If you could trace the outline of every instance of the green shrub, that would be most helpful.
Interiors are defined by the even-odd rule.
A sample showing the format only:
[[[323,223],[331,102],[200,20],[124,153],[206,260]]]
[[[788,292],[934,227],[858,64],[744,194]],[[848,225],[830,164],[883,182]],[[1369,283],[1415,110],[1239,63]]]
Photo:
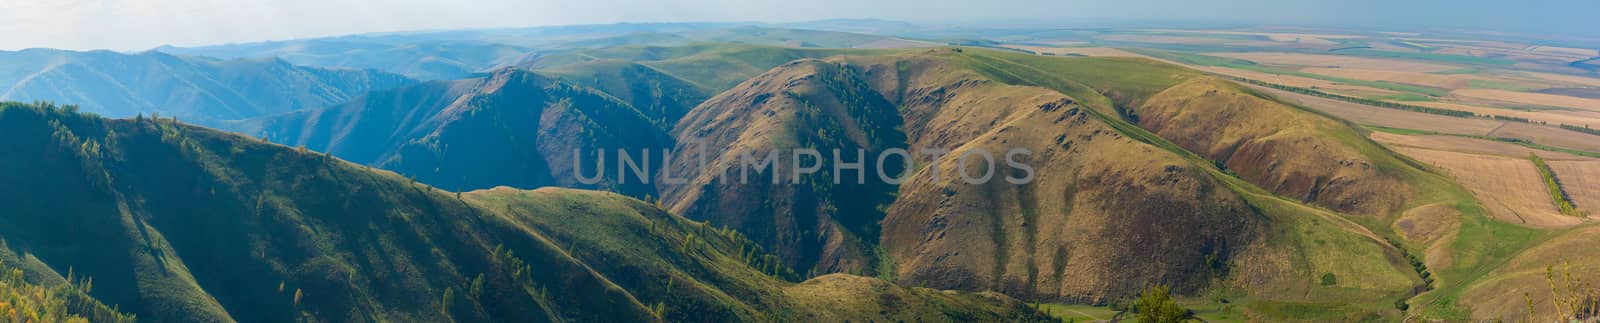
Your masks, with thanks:
[[[1145,291],[1135,304],[1137,322],[1144,323],[1173,323],[1193,321],[1192,312],[1179,306],[1171,297],[1169,287],[1162,285],[1156,285]]]

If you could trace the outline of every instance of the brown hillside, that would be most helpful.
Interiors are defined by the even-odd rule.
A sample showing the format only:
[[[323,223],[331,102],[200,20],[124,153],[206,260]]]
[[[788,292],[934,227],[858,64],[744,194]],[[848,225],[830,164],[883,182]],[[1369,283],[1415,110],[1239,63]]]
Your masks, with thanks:
[[[874,73],[874,84],[899,86],[881,92],[897,93],[913,150],[945,148],[955,151],[940,160],[938,168],[921,168],[900,190],[900,197],[884,221],[883,244],[894,260],[901,282],[914,285],[971,290],[993,290],[1030,297],[1096,302],[1134,294],[1144,285],[1163,282],[1191,292],[1225,270],[1224,264],[1243,245],[1254,242],[1261,229],[1258,216],[1238,197],[1173,153],[1128,138],[1067,97],[1047,89],[999,84],[933,56],[892,59],[858,59],[867,71],[902,70],[906,73]],[[967,185],[957,174],[960,153],[981,148],[1001,157],[1015,147],[1034,152],[1027,160],[1039,177],[1027,186],[1005,183],[1003,176],[1021,174],[1001,163],[995,180],[983,185]],[[983,170],[974,164],[967,171],[979,175]]]
[[[1462,295],[1461,303],[1470,305],[1472,318],[1484,320],[1522,321],[1531,317],[1534,322],[1567,321],[1576,304],[1585,303],[1600,304],[1600,300],[1595,299],[1600,286],[1600,250],[1594,247],[1600,243],[1600,227],[1587,226],[1562,233],[1538,245],[1525,250],[1482,280],[1467,288]],[[1558,320],[1557,313],[1569,313]]]
[[[877,223],[882,216],[881,206],[892,202],[893,187],[880,182],[870,166],[864,175],[868,184],[857,184],[855,170],[840,172],[842,184],[833,186],[832,151],[839,148],[847,162],[858,161],[854,151],[865,149],[865,160],[872,161],[884,149],[903,146],[903,136],[896,129],[900,121],[891,104],[871,90],[850,67],[823,61],[805,59],[784,64],[715,97],[688,113],[673,131],[678,143],[670,174],[688,179],[686,186],[662,182],[657,185],[670,209],[682,215],[732,227],[771,248],[799,272],[815,268],[816,273],[874,271]],[[794,148],[813,148],[824,154],[823,172],[805,178],[797,186],[791,178]],[[768,151],[778,151],[775,172],[784,177],[781,184],[772,184],[773,172],[751,172],[749,182],[742,184],[740,157],[748,153],[757,159],[765,159]],[[702,157],[708,162],[704,169],[698,164]]]
[[[1135,120],[1143,127],[1189,150],[1205,156],[1253,183],[1279,194],[1343,212],[1370,215],[1386,215],[1406,205],[1414,189],[1371,159],[1363,150],[1375,145],[1358,135],[1347,124],[1255,95],[1235,84],[1208,77],[1199,77],[1166,89],[1137,107]]]

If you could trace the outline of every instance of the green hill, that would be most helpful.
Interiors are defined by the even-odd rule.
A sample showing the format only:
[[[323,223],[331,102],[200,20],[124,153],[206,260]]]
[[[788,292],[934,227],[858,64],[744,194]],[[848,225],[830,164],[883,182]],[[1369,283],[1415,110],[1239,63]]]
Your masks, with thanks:
[[[485,78],[433,83],[374,95],[346,107],[268,120],[255,129],[276,141],[320,145],[340,156],[417,176],[425,183],[469,187],[566,185],[573,165],[559,163],[572,148],[676,149],[675,164],[645,166],[688,178],[686,184],[588,186],[653,199],[672,212],[740,233],[775,257],[760,270],[787,278],[826,277],[830,273],[864,274],[907,286],[998,292],[1028,300],[1102,305],[1123,302],[1152,284],[1168,284],[1185,301],[1227,316],[1266,320],[1398,319],[1414,315],[1441,319],[1514,318],[1524,311],[1486,295],[1526,292],[1535,304],[1553,304],[1554,297],[1525,282],[1539,278],[1534,271],[1573,251],[1552,247],[1590,238],[1589,231],[1537,230],[1489,220],[1478,200],[1448,177],[1380,146],[1351,124],[1189,69],[1142,59],[1038,56],[970,48],[875,50],[810,49],[728,44],[699,44],[674,47],[629,47],[577,50],[525,62],[535,72],[503,71]],[[953,150],[931,168],[924,162],[905,171],[913,180],[899,185],[879,183],[870,172],[868,184],[833,184],[830,171],[812,175],[800,184],[734,183],[715,174],[735,168],[741,154],[797,148],[863,150],[869,160],[892,148]],[[997,153],[1027,147],[1037,181],[1021,186],[994,180],[983,186],[961,183],[958,159],[961,152],[984,149]],[[571,112],[549,102],[583,102],[582,118],[546,118]],[[773,172],[795,167],[785,156]],[[997,176],[1019,175],[1020,169],[998,169]],[[700,169],[695,157],[706,157],[710,168]]]
[[[542,58],[527,65],[573,82],[587,82],[640,111],[672,111],[636,107],[661,102],[693,102],[697,96],[668,101],[663,93],[715,93],[677,119],[663,142],[683,153],[669,169],[690,181],[685,185],[660,184],[621,190],[635,196],[659,196],[672,211],[741,232],[777,256],[783,266],[804,277],[839,272],[869,274],[916,286],[970,290],[995,290],[1032,299],[1092,303],[1112,302],[1131,296],[1148,284],[1172,284],[1184,295],[1238,288],[1266,308],[1279,301],[1363,303],[1334,312],[1388,316],[1393,299],[1408,297],[1423,280],[1382,237],[1331,212],[1305,207],[1230,175],[1229,168],[1126,121],[1118,102],[1158,95],[1182,79],[1159,81],[1188,71],[1144,61],[1082,61],[1072,67],[1101,71],[1065,78],[1020,64],[1006,54],[977,50],[818,50],[740,45],[699,45],[683,47],[634,47],[588,50]],[[711,175],[734,166],[740,153],[806,147],[821,151],[865,149],[870,160],[887,148],[986,148],[1001,153],[1020,144],[1032,150],[1041,179],[1037,184],[974,186],[955,183],[955,156],[945,156],[940,169],[914,168],[915,180],[905,185],[832,185],[829,172],[804,185],[735,184]],[[394,115],[376,118],[367,112],[328,112],[302,120],[430,120],[403,100],[419,89],[434,93],[482,87],[464,81],[421,86],[368,102],[397,102],[365,109]],[[507,155],[526,149],[480,151],[451,149],[437,155],[446,160],[503,159],[538,165],[540,158]],[[458,168],[486,172],[514,170],[480,162],[402,170],[430,182],[428,170]],[[1318,280],[1328,275],[1372,277],[1364,285],[1322,286]],[[391,134],[423,133],[405,126],[330,132]],[[703,146],[713,168],[701,170],[692,163]],[[645,127],[618,127],[637,137],[657,136]],[[512,110],[525,105],[480,105],[482,110]],[[490,177],[476,188],[508,183],[505,178]],[[1174,236],[1161,240],[1140,240],[1154,231]],[[1159,259],[1163,266],[1141,266],[1141,259]],[[531,87],[504,87],[500,96]],[[1050,238],[1083,235],[1104,237],[1092,239]],[[452,95],[421,95],[424,99],[459,97]],[[1362,259],[1348,262],[1324,262],[1317,259]],[[932,182],[931,171],[948,176]],[[463,102],[457,99],[425,99],[439,102]],[[1125,71],[1125,79],[1107,77]]]
[[[31,260],[22,277],[83,277],[93,279],[93,299],[153,321],[513,321],[802,320],[809,318],[868,320],[1022,320],[1043,318],[1029,307],[1000,295],[955,293],[897,287],[868,278],[829,276],[798,284],[770,274],[771,257],[738,234],[674,216],[636,200],[609,193],[552,189],[525,191],[506,189],[454,194],[322,155],[165,120],[140,119],[108,120],[53,107],[5,103],[0,109],[0,150],[34,152],[0,156],[0,202],[7,206],[0,233],[15,258]]]
[[[486,77],[451,81],[437,81],[390,91],[376,92],[344,105],[234,123],[230,128],[274,141],[326,152],[362,164],[392,170],[440,187],[465,190],[507,186],[526,188],[561,186],[599,189],[608,188],[642,197],[654,189],[640,183],[617,183],[617,177],[596,185],[580,185],[573,173],[574,153],[608,152],[607,165],[616,165],[616,148],[628,148],[636,154],[646,149],[670,147],[662,115],[648,115],[629,104],[605,93],[540,74],[506,68]],[[658,100],[640,95],[635,101],[669,102],[651,107],[656,111],[670,111],[671,98]],[[585,155],[585,160],[595,161],[601,156]]]

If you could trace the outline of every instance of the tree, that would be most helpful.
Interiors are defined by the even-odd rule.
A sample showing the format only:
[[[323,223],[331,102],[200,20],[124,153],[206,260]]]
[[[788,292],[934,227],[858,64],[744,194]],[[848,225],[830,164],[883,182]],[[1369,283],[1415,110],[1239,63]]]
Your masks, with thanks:
[[[1192,312],[1179,306],[1171,297],[1169,288],[1164,285],[1156,285],[1142,293],[1134,308],[1137,312],[1137,321],[1141,323],[1176,323],[1192,321]]]
[[[479,298],[481,295],[484,287],[485,281],[484,275],[480,273],[476,278],[472,281],[471,286],[469,293],[472,298]]]
[[[453,287],[447,287],[444,292],[442,299],[441,308],[442,314],[448,317],[449,315],[449,308],[453,301],[455,297]]]

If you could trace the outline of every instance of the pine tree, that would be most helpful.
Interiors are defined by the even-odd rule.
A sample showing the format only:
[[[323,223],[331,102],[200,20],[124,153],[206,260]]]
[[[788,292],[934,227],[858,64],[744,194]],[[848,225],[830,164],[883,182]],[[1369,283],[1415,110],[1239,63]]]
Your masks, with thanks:
[[[469,295],[473,298],[479,298],[482,294],[485,282],[485,276],[481,273],[471,282],[471,287],[469,291]]]
[[[441,310],[443,315],[447,317],[450,317],[449,309],[454,300],[455,294],[453,287],[447,287],[443,294],[441,306]]]

